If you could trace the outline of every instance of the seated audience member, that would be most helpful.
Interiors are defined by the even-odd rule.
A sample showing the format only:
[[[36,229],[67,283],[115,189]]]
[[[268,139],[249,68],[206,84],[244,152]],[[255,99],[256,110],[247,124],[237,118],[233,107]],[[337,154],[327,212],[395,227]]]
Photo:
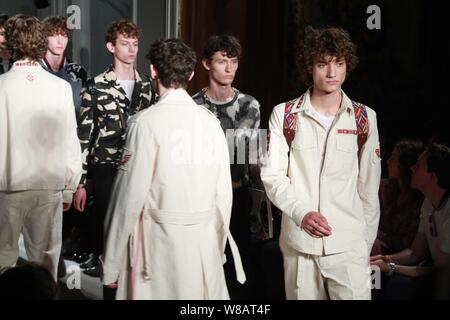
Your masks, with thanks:
[[[422,192],[425,197],[421,210],[421,215],[419,229],[411,246],[395,254],[372,256],[370,260],[372,265],[378,266],[382,272],[387,273],[388,277],[382,277],[382,291],[381,298],[393,299],[438,298],[448,299],[450,276],[450,203],[449,199],[450,179],[449,169],[450,157],[450,148],[439,144],[433,143],[423,152],[418,161],[412,168],[413,172],[411,186]],[[432,261],[429,265],[421,263],[430,255]]]
[[[52,274],[43,266],[33,263],[28,263],[24,265],[11,268],[6,268],[0,275],[0,300],[56,300],[58,295],[58,289],[57,284],[53,278]]]
[[[423,143],[417,140],[401,140],[395,146],[387,162],[389,178],[381,180],[380,193],[381,215],[379,229],[377,238],[372,249],[372,255],[387,254],[398,252],[410,246],[416,234],[418,228],[420,217],[420,208],[423,201],[423,195],[417,190],[410,188],[411,176],[411,166],[415,164],[418,158],[424,149]]]

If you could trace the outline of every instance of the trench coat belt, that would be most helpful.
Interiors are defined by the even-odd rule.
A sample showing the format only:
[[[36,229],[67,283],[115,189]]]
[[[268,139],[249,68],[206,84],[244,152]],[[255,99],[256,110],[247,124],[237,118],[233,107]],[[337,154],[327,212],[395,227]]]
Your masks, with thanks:
[[[207,222],[214,213],[216,209],[210,209],[205,211],[193,212],[189,213],[185,212],[173,212],[151,209],[146,209],[145,212],[149,213],[152,218],[158,223],[165,224],[173,224],[177,225],[190,224],[199,224]],[[224,230],[230,245],[231,251],[233,257],[237,280],[242,284],[246,282],[246,278],[238,248],[233,237],[229,230]],[[144,279],[148,280],[151,279],[151,271],[149,257],[149,244],[142,240],[142,247],[144,255],[143,260],[143,273]],[[145,231],[145,224],[142,220],[142,235],[148,234]],[[143,212],[143,220],[150,218]]]
[[[239,251],[235,241],[230,232],[229,229],[225,230],[230,246],[234,262],[234,264],[236,275],[236,279],[237,279],[239,283],[243,284],[246,282],[246,278],[241,259]]]
[[[164,224],[184,225],[189,224],[201,224],[207,222],[212,216],[216,209],[210,209],[205,211],[187,212],[182,212],[168,211],[153,209],[146,209],[145,211],[150,214],[150,215],[157,223]],[[145,213],[144,216],[145,219]]]

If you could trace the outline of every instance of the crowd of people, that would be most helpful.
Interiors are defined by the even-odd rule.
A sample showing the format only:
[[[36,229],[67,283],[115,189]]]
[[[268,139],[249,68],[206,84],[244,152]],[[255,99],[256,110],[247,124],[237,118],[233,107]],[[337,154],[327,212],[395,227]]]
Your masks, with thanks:
[[[27,15],[6,16],[0,15],[0,270],[0,297],[26,277],[50,281],[36,284],[47,294],[39,296],[54,299],[57,295],[56,280],[65,275],[64,258],[76,261],[88,276],[102,278],[104,299],[248,299],[259,297],[258,262],[253,251],[254,231],[249,214],[252,210],[251,186],[264,190],[282,217],[279,241],[286,299],[372,299],[448,298],[450,291],[450,228],[449,179],[450,148],[443,144],[406,139],[397,142],[387,161],[389,178],[381,179],[382,152],[380,148],[376,111],[346,96],[341,87],[359,63],[355,45],[346,31],[340,28],[307,29],[298,54],[299,79],[310,88],[296,99],[276,105],[271,114],[267,147],[260,145],[256,161],[249,154],[249,145],[259,145],[260,105],[257,99],[232,86],[243,53],[239,40],[231,35],[213,35],[206,42],[200,62],[209,76],[209,84],[191,97],[185,90],[193,76],[197,58],[195,51],[179,39],[158,40],[153,43],[147,55],[150,77],[138,72],[134,67],[140,44],[141,32],[135,23],[124,20],[113,22],[105,33],[106,50],[111,54],[112,64],[100,75],[90,77],[82,66],[68,59],[66,51],[72,33],[63,17],[49,17],[42,21]],[[19,257],[19,238],[22,233],[30,265],[15,267]],[[371,268],[383,273],[381,290],[370,290]],[[34,286],[27,297],[36,296]]]

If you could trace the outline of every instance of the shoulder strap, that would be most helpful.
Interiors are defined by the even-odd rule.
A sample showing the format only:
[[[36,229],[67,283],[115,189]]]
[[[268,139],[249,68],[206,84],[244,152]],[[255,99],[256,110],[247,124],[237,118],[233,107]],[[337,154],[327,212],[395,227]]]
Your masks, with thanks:
[[[352,102],[352,106],[353,106],[356,125],[358,139],[357,137],[358,145],[358,152],[361,150],[367,140],[368,136],[369,128],[369,124],[367,110],[366,106],[360,103],[353,101]]]
[[[366,106],[358,102],[352,101],[357,131],[358,151],[361,150],[367,140],[368,136],[369,128],[369,124],[367,110]],[[304,96],[297,99],[289,101],[285,104],[284,120],[283,127],[283,132],[287,143],[290,149],[293,140],[295,138],[297,123],[297,115],[292,113],[291,113],[293,109],[303,102]]]
[[[285,138],[290,150],[290,148],[293,140],[294,140],[296,131],[297,121],[297,114],[293,114],[292,112],[298,105],[302,103],[304,99],[304,95],[300,97],[300,98],[289,101],[285,104],[284,120],[283,127],[283,133],[285,137]]]
[[[91,154],[95,144],[96,139],[97,140],[99,132],[98,119],[99,118],[98,113],[98,109],[97,105],[98,99],[98,93],[94,78],[91,78],[87,80],[86,84],[86,88],[89,93],[91,97],[91,106],[93,114],[93,123],[94,127],[89,146],[89,153],[87,154]]]

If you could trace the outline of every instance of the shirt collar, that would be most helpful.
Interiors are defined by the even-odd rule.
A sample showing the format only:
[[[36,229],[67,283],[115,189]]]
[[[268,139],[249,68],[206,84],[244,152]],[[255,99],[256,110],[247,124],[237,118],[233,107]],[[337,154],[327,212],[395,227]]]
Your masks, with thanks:
[[[105,73],[105,79],[109,82],[113,82],[117,84],[115,85],[118,85],[117,78],[117,76],[114,71],[114,67],[112,64]],[[142,80],[139,74],[135,68],[134,70],[134,75],[136,83],[138,82],[142,82]]]
[[[26,60],[22,60],[14,62],[13,66],[14,68],[31,67],[41,67],[39,63],[34,61]]]
[[[57,73],[64,69],[67,66],[68,62],[65,56],[62,62],[57,71],[53,71],[49,63],[45,57],[40,61],[42,67],[48,71],[52,72],[53,73]]]
[[[297,99],[296,102],[298,105],[290,112],[292,113],[305,112],[307,111],[312,112],[316,112],[311,103],[311,91],[313,87],[310,87],[305,93],[302,97],[303,97],[303,99],[299,104]],[[342,95],[343,99],[342,98],[341,106],[337,114],[339,114],[345,111],[352,112],[353,112],[352,103],[351,101],[345,93],[345,92],[341,90]]]

